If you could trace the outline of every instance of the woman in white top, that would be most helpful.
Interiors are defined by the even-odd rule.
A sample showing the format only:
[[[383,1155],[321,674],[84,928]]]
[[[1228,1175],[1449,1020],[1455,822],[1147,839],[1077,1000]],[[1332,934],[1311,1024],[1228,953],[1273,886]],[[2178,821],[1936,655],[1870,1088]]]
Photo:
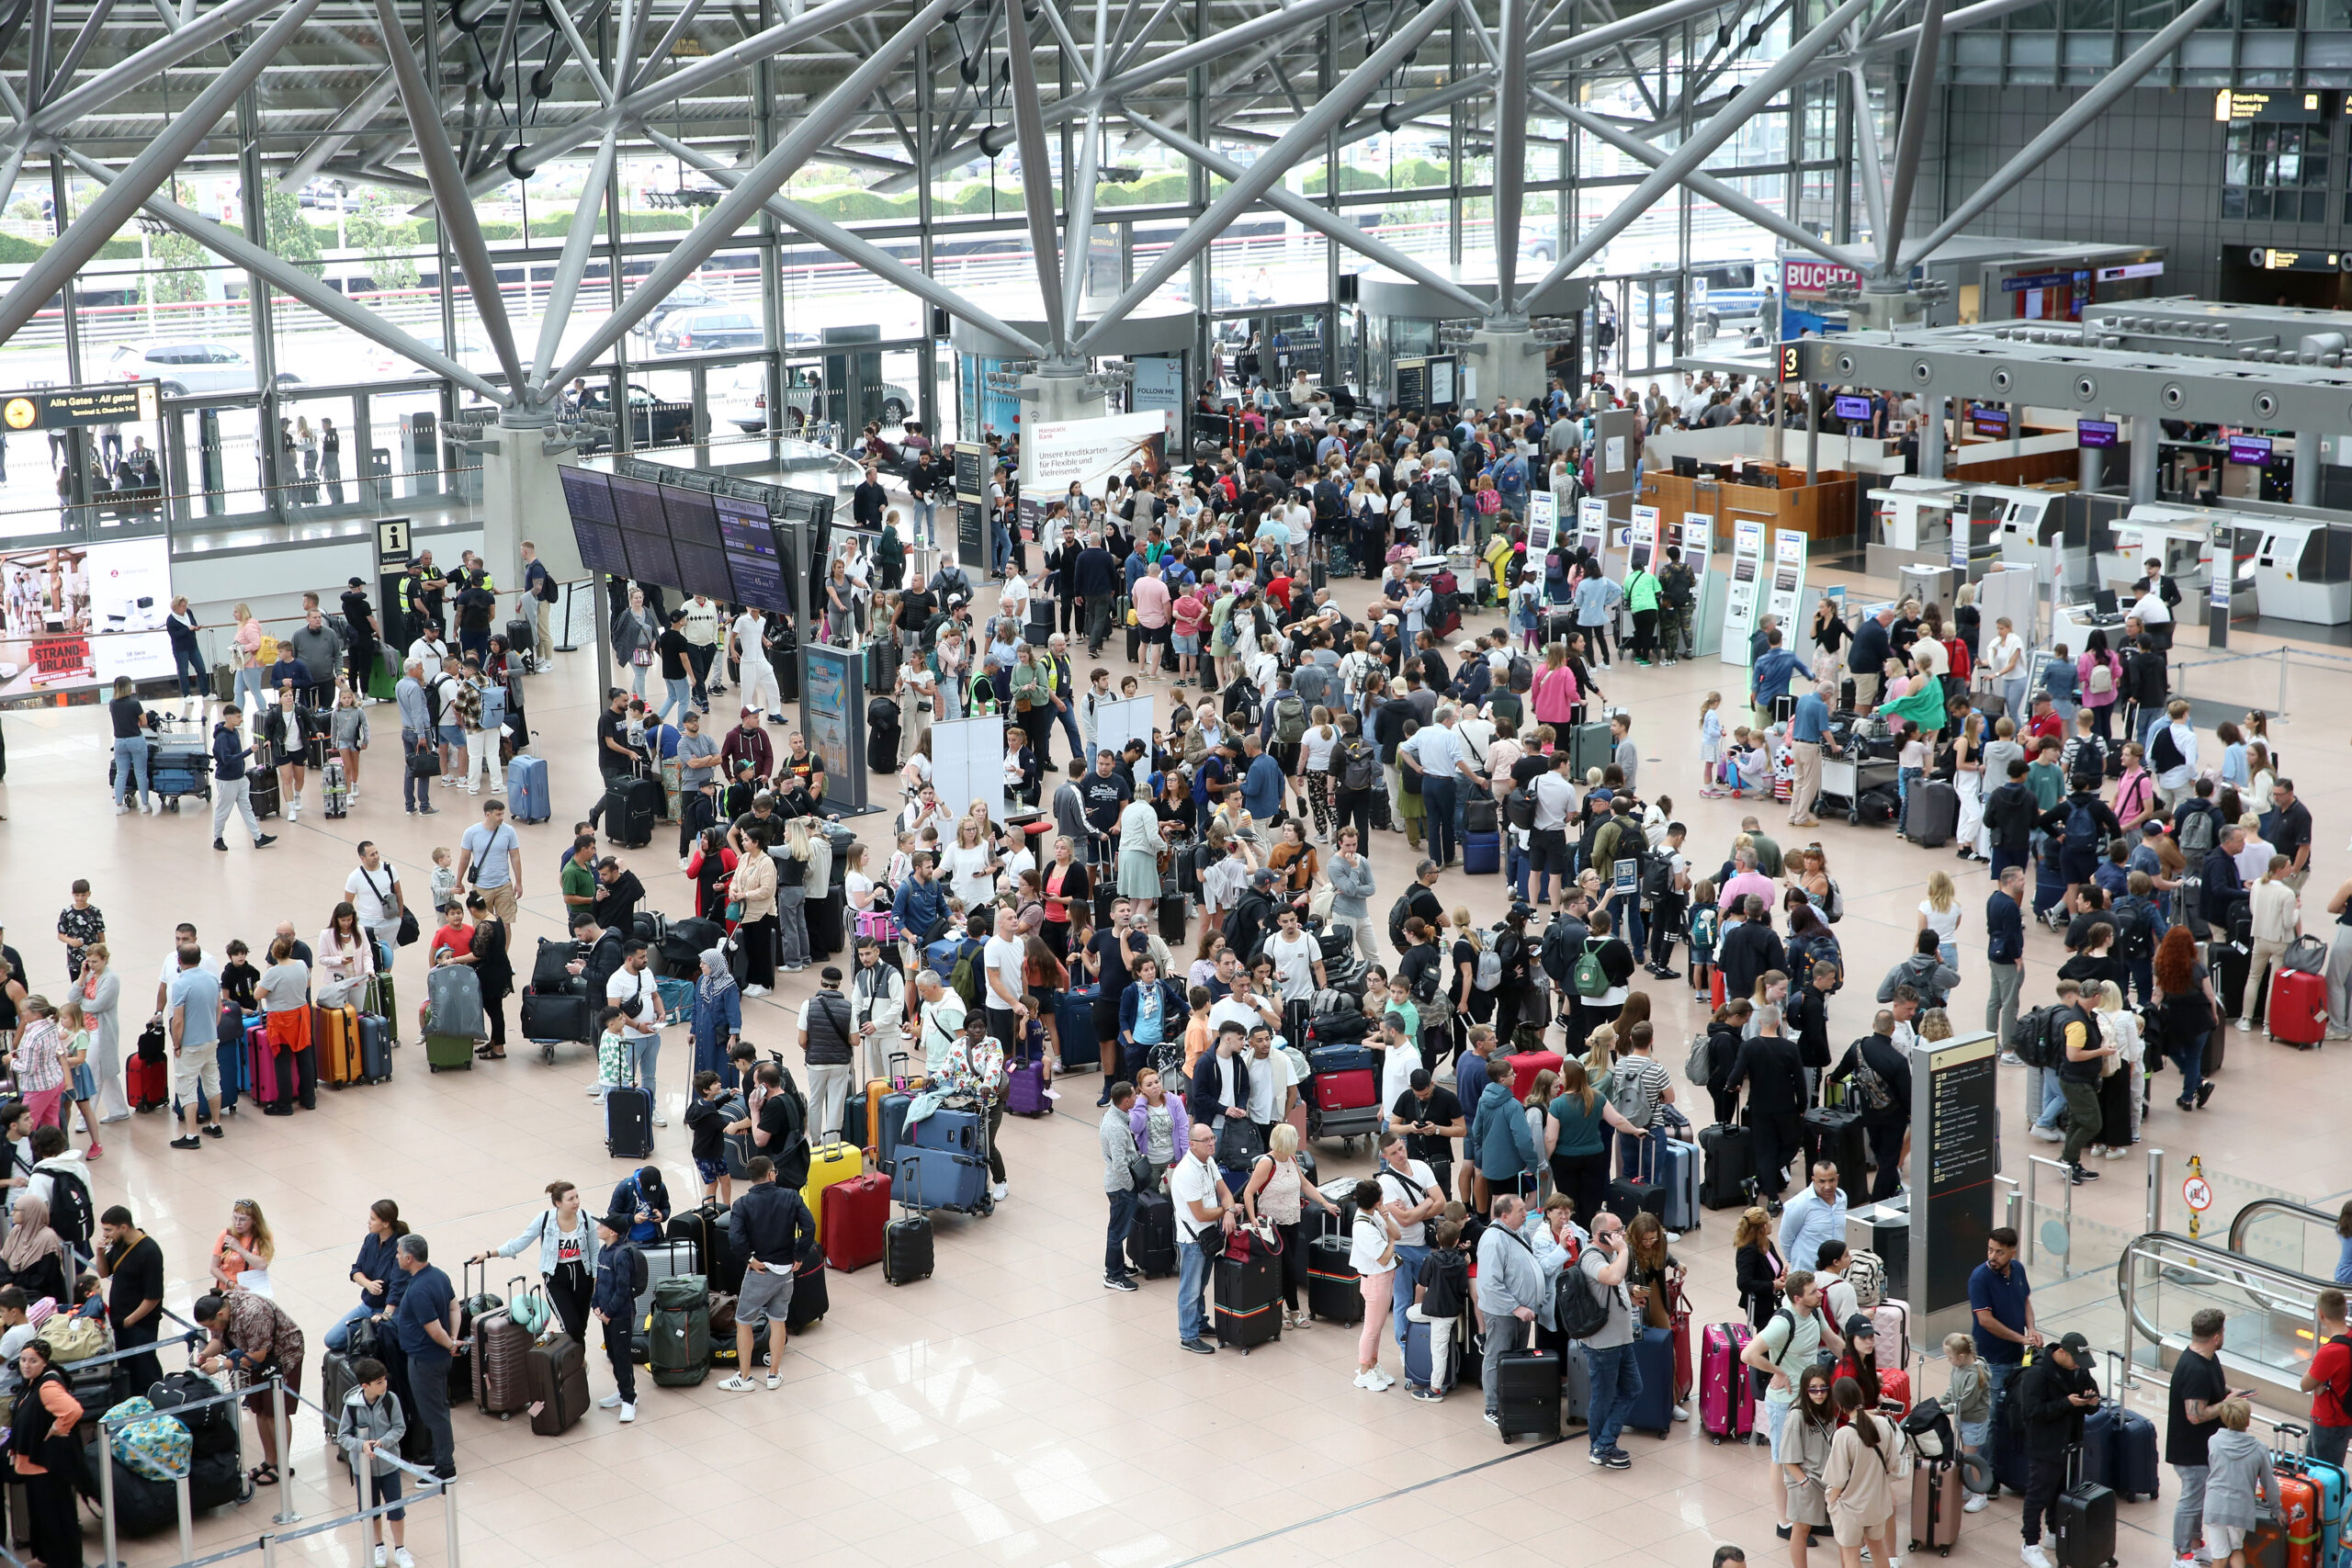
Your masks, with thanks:
[[[1385,1210],[1382,1191],[1376,1180],[1359,1180],[1351,1195],[1356,1212],[1349,1260],[1357,1272],[1364,1304],[1364,1317],[1358,1348],[1359,1369],[1354,1386],[1374,1392],[1384,1391],[1396,1381],[1378,1370],[1380,1344],[1389,1336],[1393,1292],[1396,1284],[1396,1245],[1401,1234],[1396,1219]]]
[[[359,982],[375,972],[374,942],[359,924],[355,905],[346,899],[335,905],[329,926],[322,931],[313,949],[321,979],[317,997],[321,1006],[336,1007],[355,1000]]]
[[[868,854],[864,843],[854,843],[847,849],[844,876],[844,889],[846,907],[854,913],[865,910],[869,907],[876,886],[874,880],[864,873]]]
[[[1328,841],[1335,825],[1332,799],[1331,763],[1340,737],[1329,708],[1319,705],[1311,709],[1309,727],[1301,740],[1301,764],[1306,779],[1306,789],[1318,840]]]
[[[996,868],[992,847],[975,820],[967,817],[956,823],[955,842],[942,853],[941,871],[947,876],[952,893],[963,901],[967,910],[978,908],[995,897]]]
[[[2146,1070],[2140,1014],[2124,1006],[2124,999],[2116,981],[2100,981],[2095,1001],[2102,1041],[2113,1053],[2101,1066],[2102,1127],[2090,1150],[2109,1158],[2127,1156],[2138,1137]],[[2128,1101],[2114,1125],[2108,1125],[2104,1113],[2117,1101],[2112,1080],[2121,1077]]]
[[[1939,870],[1930,873],[1926,885],[1926,897],[1917,907],[1917,931],[1933,930],[1938,939],[1939,961],[1947,967],[1957,968],[1956,934],[1962,921],[1963,912],[1958,903],[1954,885],[1947,873]]]
[[[1017,627],[1026,626],[1031,598],[1031,587],[1025,577],[1016,571],[1007,579],[1000,591],[999,616],[1012,619]]]

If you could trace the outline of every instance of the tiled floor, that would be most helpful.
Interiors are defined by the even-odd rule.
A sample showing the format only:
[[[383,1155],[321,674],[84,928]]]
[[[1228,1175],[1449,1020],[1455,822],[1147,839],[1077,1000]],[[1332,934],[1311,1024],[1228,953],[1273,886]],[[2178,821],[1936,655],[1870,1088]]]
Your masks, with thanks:
[[[831,1277],[831,1315],[790,1345],[781,1393],[650,1390],[632,1428],[596,1411],[561,1440],[458,1411],[459,1507],[467,1563],[740,1563],[749,1555],[800,1564],[1316,1564],[1382,1548],[1454,1566],[1646,1560],[1701,1568],[1723,1541],[1772,1558],[1770,1482],[1759,1454],[1709,1445],[1688,1426],[1664,1442],[1636,1436],[1630,1472],[1593,1471],[1576,1438],[1556,1449],[1499,1448],[1467,1390],[1436,1408],[1351,1388],[1352,1331],[1326,1325],[1243,1359],[1179,1353],[1168,1282],[1114,1296],[1098,1286],[1102,1213],[1091,1077],[1072,1077],[1057,1115],[1006,1124],[1012,1198],[985,1222],[941,1216],[937,1275],[895,1290],[875,1269]],[[605,1156],[584,1052],[571,1047],[552,1069],[527,1052],[465,1074],[428,1076],[412,1044],[390,1084],[322,1095],[318,1112],[287,1121],[238,1117],[225,1143],[175,1155],[153,1117],[119,1128],[96,1168],[99,1202],[128,1201],[167,1249],[179,1310],[233,1199],[257,1199],[279,1235],[278,1297],[316,1341],[352,1295],[344,1279],[371,1200],[392,1195],[447,1261],[511,1235],[534,1214],[542,1184],[563,1176],[600,1196],[623,1168]],[[63,981],[51,925],[74,876],[92,879],[121,966],[142,996],[178,919],[193,919],[212,948],[289,919],[306,937],[323,924],[362,838],[375,837],[418,887],[432,847],[454,842],[470,816],[444,791],[438,819],[403,818],[385,748],[373,752],[351,818],[280,823],[277,847],[215,854],[189,817],[113,818],[103,793],[103,719],[86,708],[7,714],[6,921],[40,987]],[[2343,1048],[2308,1056],[2238,1033],[2211,1111],[2186,1120],[2160,1096],[2149,1139],[2220,1171],[2317,1198],[2352,1188]],[[1737,694],[1743,673],[1708,660],[1645,672],[1622,663],[1605,685],[1637,717],[1645,786],[1672,795],[1702,858],[1722,853],[1746,808],[1696,795],[1696,712],[1709,689]],[[591,802],[592,656],[581,652],[533,682],[529,705],[553,773],[556,821],[522,830],[528,851],[519,948],[559,931],[553,873],[566,830]],[[1849,909],[1838,934],[1865,985],[1907,950],[1925,875],[1958,862],[1838,821],[1821,829]],[[2335,746],[2345,682],[2300,672],[2279,746],[2322,827],[2313,909],[2352,868],[2341,845],[2352,784],[2301,744]],[[1733,1315],[1727,1215],[1713,1215],[1680,1245],[1701,1322]],[[300,1420],[292,1500],[313,1521],[349,1505],[349,1483],[324,1486],[316,1416]],[[2136,1230],[2145,1199],[2138,1163],[2118,1161],[2077,1212]],[[1982,1012],[1982,877],[1967,877],[1957,1020]],[[2198,695],[2275,703],[2276,666],[2249,661],[2199,671]],[[2120,1554],[2134,1568],[2164,1558],[2170,1501],[2124,1507]],[[680,1111],[684,1051],[673,1044],[661,1080],[673,1125],[658,1142],[674,1190],[691,1189]],[[752,1039],[783,1047],[814,972],[748,1009]],[[1969,1518],[1962,1558],[2013,1560],[2017,1503]],[[266,1529],[267,1499],[198,1524],[199,1550],[225,1550]],[[689,907],[666,840],[628,856],[662,907]],[[1701,1021],[1682,984],[1653,985],[1668,1062]],[[1451,874],[1443,891],[1491,919],[1504,902],[1498,882]],[[364,1562],[351,1530],[287,1547],[322,1563]],[[1414,856],[1387,837],[1373,852],[1384,889],[1401,887]],[[2059,945],[2041,931],[2029,936],[2030,995],[2045,989]],[[443,1556],[439,1505],[423,1505],[413,1526],[421,1559]],[[2002,1072],[2008,1148],[2025,1150],[2014,1069]],[[1868,1027],[1860,984],[1838,1005],[1838,1038]],[[133,1563],[176,1562],[170,1538],[127,1546]],[[412,950],[400,976],[412,1006],[424,984]],[[884,817],[854,824],[880,848]],[[1364,1167],[1330,1146],[1332,1171]]]

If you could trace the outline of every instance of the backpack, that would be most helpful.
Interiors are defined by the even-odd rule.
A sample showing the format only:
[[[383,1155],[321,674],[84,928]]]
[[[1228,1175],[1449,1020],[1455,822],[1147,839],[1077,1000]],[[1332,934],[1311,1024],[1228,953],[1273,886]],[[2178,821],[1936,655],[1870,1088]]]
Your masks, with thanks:
[[[2176,843],[2193,863],[2198,863],[2215,845],[2214,814],[2199,807],[2189,807],[2180,811],[2175,831]]]
[[[1538,950],[1538,960],[1546,976],[1556,985],[1565,988],[1569,983],[1574,961],[1569,950],[1571,939],[1565,925],[1556,920],[1547,927]]]
[[[52,1169],[50,1173],[52,1184],[50,1205],[51,1226],[74,1259],[87,1259],[90,1256],[90,1240],[96,1233],[97,1216],[88,1188],[80,1177],[65,1169]]]
[[[1611,1088],[1611,1101],[1623,1117],[1638,1127],[1646,1129],[1656,1113],[1658,1101],[1654,1096],[1649,1077],[1646,1073],[1627,1070],[1633,1065],[1629,1062],[1621,1065],[1613,1078]]]
[[[2115,902],[2110,910],[2116,928],[2115,954],[2123,960],[2135,963],[2152,958],[2154,946],[2154,912],[2143,900],[2128,895]]]
[[[1408,948],[1409,943],[1405,932],[1405,924],[1410,914],[1410,893],[1399,896],[1392,907],[1388,919],[1388,932],[1391,942],[1401,953]]]
[[[967,1010],[980,1006],[982,998],[981,981],[979,976],[980,949],[978,944],[967,942],[952,967],[949,982],[951,987],[964,1002]]]
[[[2086,800],[2077,800],[2070,807],[2065,820],[2064,846],[2070,852],[2095,853],[2099,847],[2100,838],[2098,820],[2089,802]]]
[[[1572,987],[1579,998],[1589,1000],[1603,997],[1610,988],[1610,981],[1598,958],[1599,942],[1588,938],[1573,966],[1572,975]]]
[[[1510,793],[1505,801],[1505,815],[1510,826],[1521,830],[1532,830],[1535,813],[1535,799],[1527,786],[1521,785]]]
[[[2158,728],[2151,742],[2148,751],[2148,761],[2152,772],[2160,773],[2183,766],[2185,760],[2177,743],[2171,735],[2169,722]]]
[[[1852,1085],[1857,1098],[1864,1111],[1882,1111],[1893,1107],[1894,1096],[1886,1079],[1871,1066],[1859,1041],[1855,1046],[1856,1067],[1852,1077]]]
[[[1274,701],[1272,712],[1273,736],[1278,744],[1295,745],[1303,739],[1306,728],[1306,705],[1297,695],[1277,696]]]
[[[2111,694],[2115,687],[2115,677],[2111,654],[2092,665],[2086,682],[2087,693],[2096,695]]]
[[[1532,671],[1531,662],[1523,656],[1513,655],[1510,661],[1508,674],[1508,687],[1510,692],[1521,694],[1529,693],[1532,682]]]
[[[2026,1066],[2046,1069],[2056,1065],[2058,1032],[2055,1016],[2059,1010],[2054,1004],[2034,1009],[2018,1019],[2009,1038],[2008,1047]]]
[[[1573,1341],[1583,1339],[1605,1330],[1611,1312],[1606,1290],[1580,1268],[1576,1270],[1577,1282],[1574,1288],[1566,1288],[1565,1275],[1563,1287],[1555,1288],[1555,1304],[1558,1331]]]
[[[1477,952],[1474,978],[1475,989],[1484,992],[1492,992],[1499,987],[1502,972],[1502,964],[1498,948],[1482,936],[1475,939]]]
[[[1842,893],[1835,878],[1828,878],[1828,890],[1821,907],[1821,912],[1829,923],[1834,924],[1842,920],[1843,910]]]
[[[1685,1066],[1685,1077],[1690,1083],[1705,1085],[1712,1077],[1712,1049],[1713,1036],[1711,1032],[1702,1032],[1694,1037]]]
[[[1358,738],[1351,738],[1343,744],[1340,753],[1340,773],[1342,787],[1351,792],[1370,791],[1380,780],[1378,759],[1372,747]]]
[[[1235,679],[1226,689],[1221,705],[1223,717],[1245,728],[1255,728],[1262,718],[1262,707],[1260,695],[1254,684],[1244,675]]]
[[[1886,1300],[1886,1272],[1884,1264],[1876,1253],[1863,1248],[1850,1252],[1844,1278],[1855,1292],[1857,1307],[1862,1313],[1872,1312]]]

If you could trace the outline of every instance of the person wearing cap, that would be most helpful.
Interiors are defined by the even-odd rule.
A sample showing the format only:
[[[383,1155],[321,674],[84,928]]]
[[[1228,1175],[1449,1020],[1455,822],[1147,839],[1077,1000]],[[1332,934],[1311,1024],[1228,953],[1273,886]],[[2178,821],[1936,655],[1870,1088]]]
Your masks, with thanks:
[[[375,670],[379,640],[374,608],[368,600],[363,578],[351,577],[341,597],[341,610],[349,634],[345,650],[349,685],[364,698],[368,695]]]
[[[719,758],[729,775],[735,776],[739,762],[749,761],[755,782],[764,782],[775,770],[774,746],[760,723],[761,709],[750,700],[753,694],[746,679],[746,703],[739,711],[739,725],[726,733],[719,745]]]
[[[2017,1379],[2016,1391],[2027,1452],[2027,1479],[2022,1519],[2023,1560],[2028,1568],[2052,1568],[2052,1561],[2041,1545],[2042,1524],[2066,1483],[2067,1454],[2082,1442],[2086,1414],[2101,1401],[2090,1369],[2091,1350],[2087,1338],[2077,1331],[2064,1335]]]
[[[784,706],[779,682],[769,655],[776,637],[765,613],[757,605],[747,605],[727,628],[727,658],[734,661],[745,715],[751,716],[754,731],[762,712],[783,713]]]
[[[600,1408],[617,1409],[621,1423],[632,1423],[636,1416],[636,1373],[632,1349],[637,1296],[647,1269],[639,1246],[629,1239],[634,1217],[618,1212],[601,1216],[596,1221],[599,1247],[590,1308],[603,1328],[604,1342],[616,1383],[616,1391],[599,1401]]]

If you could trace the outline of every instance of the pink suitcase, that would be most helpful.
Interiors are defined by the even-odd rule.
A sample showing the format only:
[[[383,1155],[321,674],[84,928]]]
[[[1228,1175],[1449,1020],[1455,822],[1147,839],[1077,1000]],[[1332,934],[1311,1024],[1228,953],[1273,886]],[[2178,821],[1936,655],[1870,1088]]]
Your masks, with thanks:
[[[1882,1374],[1907,1369],[1910,1355],[1909,1312],[1906,1303],[1889,1298],[1870,1312],[1874,1326],[1874,1359]]]
[[[266,1024],[249,1029],[246,1035],[248,1065],[249,1091],[256,1100],[266,1105],[275,1103],[279,1098],[277,1076],[277,1053],[267,1040]]]
[[[1700,1371],[1702,1424],[1715,1444],[1728,1438],[1747,1438],[1755,1427],[1754,1385],[1739,1358],[1751,1337],[1750,1327],[1743,1322],[1712,1324],[1703,1329]]]

